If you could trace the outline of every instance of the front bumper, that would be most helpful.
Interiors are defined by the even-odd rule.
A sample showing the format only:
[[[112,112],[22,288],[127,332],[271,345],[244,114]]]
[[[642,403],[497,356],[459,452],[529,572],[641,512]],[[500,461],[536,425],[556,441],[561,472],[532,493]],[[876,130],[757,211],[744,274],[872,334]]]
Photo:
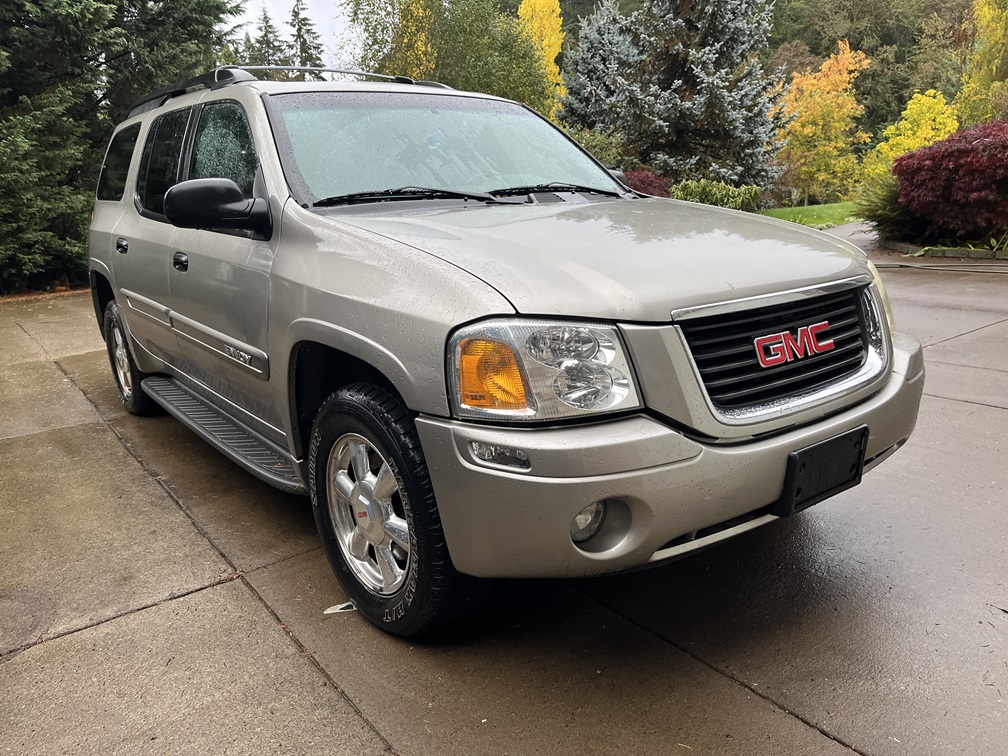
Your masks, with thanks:
[[[924,382],[924,366],[919,343],[898,334],[893,341],[893,368],[887,382],[876,393],[853,406],[812,423],[763,437],[726,445],[700,443],[650,417],[641,415],[588,425],[547,428],[500,428],[426,417],[416,420],[450,553],[457,570],[480,577],[563,577],[605,574],[659,562],[696,550],[777,518],[759,511],[780,499],[789,453],[866,424],[870,430],[864,470],[874,467],[907,440],[915,425]],[[588,504],[602,500],[613,502],[600,534],[579,546],[570,539],[570,521]],[[490,465],[475,458],[470,447],[473,441],[522,449],[532,464],[526,472]]]

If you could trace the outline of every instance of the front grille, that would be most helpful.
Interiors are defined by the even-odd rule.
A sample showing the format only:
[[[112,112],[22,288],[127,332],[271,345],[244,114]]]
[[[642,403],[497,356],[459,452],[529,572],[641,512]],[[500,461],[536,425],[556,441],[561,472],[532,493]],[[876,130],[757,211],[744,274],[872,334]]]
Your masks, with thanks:
[[[732,409],[767,403],[813,391],[857,372],[867,358],[867,344],[864,307],[861,287],[771,306],[688,319],[677,323],[684,335],[711,401],[717,408]],[[760,365],[755,344],[757,338],[786,331],[797,336],[798,329],[827,320],[830,327],[820,335],[823,342],[833,339],[833,349],[769,367]]]

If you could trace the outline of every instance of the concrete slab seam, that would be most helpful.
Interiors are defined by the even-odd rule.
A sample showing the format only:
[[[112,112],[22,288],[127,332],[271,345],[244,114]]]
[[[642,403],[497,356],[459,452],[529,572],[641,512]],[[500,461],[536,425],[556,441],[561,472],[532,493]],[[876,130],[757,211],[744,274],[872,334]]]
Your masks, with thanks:
[[[99,419],[90,421],[86,421],[73,425],[69,425],[56,428],[45,428],[7,437],[0,437],[0,441],[29,440],[35,437],[69,429],[82,429],[91,426],[99,426],[103,425],[103,418],[99,415]]]
[[[67,372],[59,361],[54,361],[55,365],[80,392],[91,405],[103,423],[116,438],[125,450],[140,466],[162,489],[169,498],[180,509],[196,530],[215,550],[235,574],[243,574],[226,554],[225,554],[182,502],[173,492],[164,480],[163,476],[158,474],[136,455],[116,428],[104,417],[99,409],[84,392],[71,375]]]
[[[983,407],[1000,410],[1008,410],[1008,407],[983,402],[975,401],[954,397],[931,393],[925,390],[923,394],[925,396],[936,398],[947,401],[963,403],[975,406]]]
[[[300,653],[311,661],[311,662],[342,697],[353,710],[368,726],[381,741],[392,756],[399,756],[398,752],[394,749],[391,743],[356,703],[347,695],[343,689],[295,634],[251,583],[242,576],[243,581],[271,615],[275,618],[281,628],[298,648]]]
[[[982,371],[1008,374],[1008,370],[1005,370],[995,367],[968,365],[932,358],[927,362],[934,364],[946,365],[952,367],[963,367],[975,370]]]
[[[243,578],[241,574],[236,572],[199,587],[163,598],[153,602],[132,608],[109,617],[105,618],[65,631],[46,636],[41,635],[33,641],[0,653],[0,665],[4,664],[10,658],[27,650],[52,641],[104,625],[117,619],[135,614],[170,602],[179,599],[188,597],[202,592]]]
[[[22,323],[18,322],[17,325],[25,335],[35,343],[43,353],[48,360],[52,358],[41,342],[26,329]],[[62,372],[62,367],[60,367],[60,368]]]
[[[787,707],[761,691],[739,679],[729,672],[707,661],[688,649],[664,637],[633,618],[603,603],[590,594],[571,584],[572,588],[585,597],[646,633],[669,645],[715,673],[733,682],[769,704],[778,710],[792,717],[830,740],[847,749],[858,756],[869,756],[866,752],[858,750],[855,746],[804,716],[798,712]]]
[[[924,347],[925,351],[931,348],[954,340],[961,337],[973,334],[991,327],[1001,325],[1008,322],[1008,318],[1004,318],[964,332],[933,343],[928,344]]]
[[[929,359],[928,363],[940,364],[952,367],[963,368],[974,370],[1008,374],[1008,371],[1001,370],[997,368],[953,362],[947,362],[939,360]],[[929,347],[925,347],[926,350]]]
[[[245,570],[242,574],[246,576],[254,574],[268,568],[274,567],[282,564],[286,562],[306,555],[321,550],[323,546],[319,545],[306,549],[300,552],[290,554],[279,558],[275,561],[264,563],[251,569]]]
[[[322,666],[318,660],[296,636],[268,603],[205,530],[196,520],[193,515],[177,496],[172,492],[162,476],[155,473],[144,461],[137,457],[121,435],[101,413],[97,406],[91,400],[58,361],[54,361],[57,367],[78,390],[92,406],[105,425],[129,454],[151,478],[155,480],[169,498],[184,514],[196,530],[213,548],[234,573],[220,582],[231,582],[239,579],[275,619],[282,630],[297,648],[299,653],[310,661],[341,697],[385,746],[387,752],[395,756],[399,755],[387,739],[327,671]],[[157,603],[163,603],[182,597],[176,596]],[[80,631],[75,629],[65,635]]]

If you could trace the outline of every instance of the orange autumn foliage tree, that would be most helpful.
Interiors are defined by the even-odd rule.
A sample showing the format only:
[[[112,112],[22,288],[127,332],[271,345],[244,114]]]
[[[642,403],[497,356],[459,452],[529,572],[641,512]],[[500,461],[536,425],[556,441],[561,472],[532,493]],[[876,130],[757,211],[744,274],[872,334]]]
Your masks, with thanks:
[[[794,74],[780,106],[789,122],[781,133],[785,144],[778,157],[785,170],[779,184],[803,195],[806,205],[811,197],[821,201],[830,201],[850,193],[858,179],[860,167],[853,146],[870,141],[870,136],[857,128],[856,119],[864,112],[855,95],[854,82],[859,73],[869,66],[870,61],[862,51],[852,51],[847,41],[838,41],[838,50],[823,63],[819,70]]]

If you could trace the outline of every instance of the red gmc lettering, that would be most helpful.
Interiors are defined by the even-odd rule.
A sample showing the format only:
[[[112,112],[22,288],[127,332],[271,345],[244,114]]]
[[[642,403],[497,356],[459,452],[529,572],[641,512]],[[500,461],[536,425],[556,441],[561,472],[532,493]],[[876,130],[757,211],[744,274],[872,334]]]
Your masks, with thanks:
[[[787,362],[789,359],[783,340],[783,333],[779,333],[760,337],[755,340],[755,345],[759,361],[762,367],[770,367]]]
[[[819,333],[829,328],[829,323],[825,321],[807,327],[807,331],[809,334],[811,342],[815,348],[815,353],[819,353],[828,351],[834,348],[834,343],[832,339],[825,341],[820,341],[818,337]]]
[[[821,340],[818,335],[829,328],[828,320],[799,328],[796,336],[788,331],[762,336],[755,339],[754,343],[760,365],[765,368],[771,367],[834,349],[833,339]]]

